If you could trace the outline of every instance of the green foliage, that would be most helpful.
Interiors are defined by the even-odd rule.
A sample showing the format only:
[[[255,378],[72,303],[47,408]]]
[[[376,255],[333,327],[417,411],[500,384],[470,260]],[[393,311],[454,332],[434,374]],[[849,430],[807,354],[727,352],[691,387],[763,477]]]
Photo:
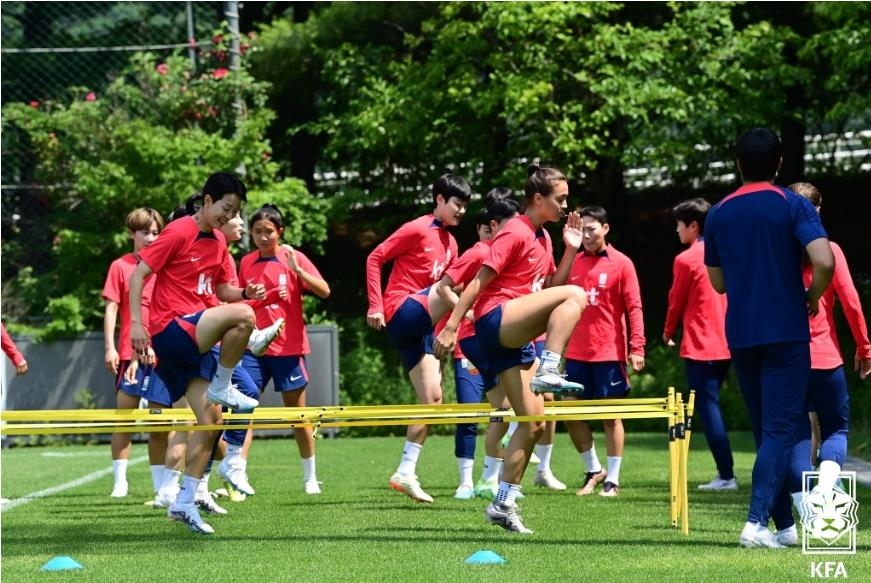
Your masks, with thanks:
[[[32,250],[15,244],[15,238],[3,241],[4,258],[15,264],[37,264],[36,270],[20,270],[11,286],[30,294],[28,302],[20,302],[21,316],[37,317],[46,307],[46,299],[70,293],[84,305],[95,305],[109,263],[128,249],[122,219],[136,206],[150,206],[166,214],[200,188],[209,174],[218,170],[237,171],[247,184],[252,203],[275,202],[288,217],[288,237],[295,244],[306,243],[316,246],[327,237],[326,200],[310,196],[302,181],[281,177],[265,133],[276,114],[265,106],[268,84],[254,80],[247,69],[248,40],[243,38],[241,66],[236,70],[229,70],[227,32],[217,32],[210,49],[201,51],[196,68],[182,52],[161,62],[153,53],[134,54],[126,70],[99,95],[83,87],[70,89],[71,100],[7,104],[3,109],[3,131],[33,150],[35,162],[33,181],[47,187],[46,213],[38,217],[24,216],[22,230],[39,228],[55,234],[50,262],[32,262],[27,259]],[[81,309],[69,315],[75,320],[68,324],[53,322],[58,331],[96,326],[100,312]],[[64,310],[53,309],[52,314],[63,315]]]
[[[61,297],[49,299],[46,311],[51,319],[38,338],[44,340],[52,340],[62,338],[69,338],[87,330],[84,320],[85,315],[82,304],[79,298],[73,295],[65,295]]]

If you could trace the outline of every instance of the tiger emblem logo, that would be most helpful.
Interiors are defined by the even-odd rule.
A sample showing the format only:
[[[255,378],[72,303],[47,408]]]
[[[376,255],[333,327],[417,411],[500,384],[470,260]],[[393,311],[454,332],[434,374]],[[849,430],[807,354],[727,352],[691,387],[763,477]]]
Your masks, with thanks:
[[[823,492],[816,487],[805,497],[801,504],[802,524],[807,535],[822,542],[830,547],[843,536],[849,533],[857,526],[858,520],[857,514],[858,502],[837,485],[832,490]]]

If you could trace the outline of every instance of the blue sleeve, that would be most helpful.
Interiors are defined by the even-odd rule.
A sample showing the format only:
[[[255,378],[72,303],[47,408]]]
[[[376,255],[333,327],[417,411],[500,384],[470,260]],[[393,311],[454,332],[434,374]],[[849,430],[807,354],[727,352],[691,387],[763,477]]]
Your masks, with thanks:
[[[792,195],[790,198],[794,229],[794,234],[804,248],[812,241],[819,238],[827,238],[827,234],[822,225],[819,214],[812,204],[807,200],[797,195]]]
[[[716,206],[711,208],[707,215],[704,227],[704,262],[706,266],[713,267],[721,267],[722,263],[717,249],[716,234],[716,210],[720,207]]]

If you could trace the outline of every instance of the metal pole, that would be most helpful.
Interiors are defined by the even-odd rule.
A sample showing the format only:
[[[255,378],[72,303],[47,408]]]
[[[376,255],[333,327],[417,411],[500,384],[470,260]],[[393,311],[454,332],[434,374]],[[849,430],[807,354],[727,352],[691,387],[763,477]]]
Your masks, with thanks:
[[[240,38],[239,25],[238,2],[234,1],[224,1],[225,15],[231,35],[230,58],[230,70],[238,70],[240,62]]]
[[[186,5],[188,43],[189,47],[188,50],[193,70],[196,68],[196,53],[194,27],[194,18],[192,2],[187,0]]]

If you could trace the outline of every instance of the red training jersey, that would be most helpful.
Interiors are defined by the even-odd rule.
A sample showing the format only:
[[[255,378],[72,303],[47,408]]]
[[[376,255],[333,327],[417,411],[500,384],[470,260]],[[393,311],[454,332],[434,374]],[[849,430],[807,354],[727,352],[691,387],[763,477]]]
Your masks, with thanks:
[[[131,360],[133,353],[130,337],[131,322],[129,306],[129,280],[138,262],[134,253],[128,253],[113,261],[110,265],[102,292],[103,300],[115,302],[118,306],[118,315],[120,319],[120,327],[119,342],[116,347],[121,360]],[[142,297],[141,314],[144,325],[148,330],[150,303],[155,281],[154,274],[150,274],[144,281]]]
[[[261,257],[259,251],[254,251],[242,257],[239,274],[240,280],[246,284],[261,283],[266,287],[266,299],[252,301],[251,304],[255,311],[257,327],[262,329],[272,325],[277,319],[283,317],[285,321],[284,331],[270,345],[265,355],[270,356],[296,356],[309,354],[311,350],[305,327],[303,311],[303,292],[309,289],[305,283],[289,266],[289,250],[279,246],[274,257],[267,258]],[[323,279],[320,273],[308,257],[299,250],[294,250],[296,260],[301,269],[318,278]],[[287,288],[287,297],[283,300],[278,296],[282,287]]]
[[[835,260],[835,270],[831,284],[820,299],[818,315],[809,317],[811,337],[810,344],[812,369],[828,370],[839,367],[843,362],[835,326],[834,307],[835,296],[839,300],[857,346],[856,355],[860,358],[871,358],[871,346],[859,296],[852,280],[845,256],[839,245],[831,241],[831,246]],[[809,286],[812,279],[813,269],[812,265],[806,265],[803,272],[805,287]]]
[[[207,232],[200,231],[193,217],[187,216],[171,222],[163,231],[156,241],[141,251],[138,256],[155,274],[150,313],[149,333],[153,335],[162,331],[175,317],[199,312],[211,306],[215,285],[230,284],[234,275],[233,262],[228,251],[225,236],[218,229]]]
[[[680,357],[700,361],[727,360],[731,358],[725,334],[725,316],[727,304],[726,295],[717,293],[711,284],[704,261],[704,242],[700,237],[675,258],[673,265],[673,282],[668,295],[668,307],[664,329],[664,333],[667,338],[673,338],[679,322],[683,325],[683,334],[680,350]]]
[[[567,345],[565,357],[569,359],[590,362],[627,362],[627,340],[626,319],[628,315],[630,333],[629,352],[643,356],[645,344],[640,288],[634,265],[628,257],[609,244],[603,252],[593,255],[583,251],[575,257],[567,283],[582,287],[586,291],[588,303]]]
[[[0,334],[2,338],[2,350],[10,359],[16,368],[24,363],[26,360],[11,338],[6,329],[4,324],[0,323],[0,329],[2,329],[2,334]]]
[[[439,281],[444,271],[458,254],[458,247],[455,239],[431,213],[404,224],[371,252],[367,259],[366,267],[367,287],[369,303],[368,315],[379,312],[384,313],[385,321],[389,320],[408,295],[415,293]],[[392,259],[393,264],[386,289],[382,298],[381,279],[383,266]]]
[[[489,256],[492,240],[485,240],[476,243],[459,257],[445,273],[455,286],[461,284],[465,286],[474,279],[485,259]],[[459,341],[475,335],[475,331],[473,323],[464,317],[458,329],[456,347],[454,353],[454,358],[464,358],[459,345]]]
[[[536,229],[526,214],[508,220],[504,227],[492,240],[489,257],[482,264],[496,271],[496,275],[481,293],[475,305],[474,314],[476,319],[508,301],[543,289],[545,281],[556,270],[551,239],[543,228]]]

